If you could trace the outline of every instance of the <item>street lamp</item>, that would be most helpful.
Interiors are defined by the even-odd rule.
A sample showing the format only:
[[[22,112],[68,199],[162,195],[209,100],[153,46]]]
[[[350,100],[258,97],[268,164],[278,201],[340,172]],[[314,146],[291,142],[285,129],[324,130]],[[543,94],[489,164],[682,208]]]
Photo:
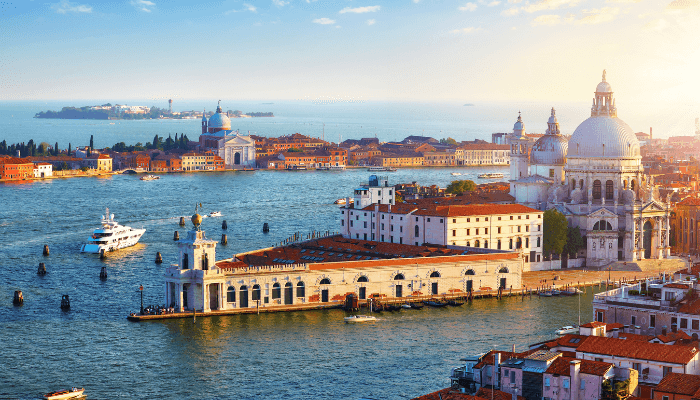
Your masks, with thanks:
[[[139,288],[141,300],[140,314],[142,315],[144,314],[143,299],[143,287],[141,284]]]

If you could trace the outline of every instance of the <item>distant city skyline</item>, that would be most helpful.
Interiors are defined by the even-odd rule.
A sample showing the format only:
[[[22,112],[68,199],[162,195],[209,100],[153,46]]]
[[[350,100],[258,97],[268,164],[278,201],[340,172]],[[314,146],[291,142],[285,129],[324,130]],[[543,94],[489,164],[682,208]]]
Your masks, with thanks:
[[[697,104],[699,49],[700,0],[665,0],[658,2],[639,0],[459,0],[345,1],[303,0],[228,1],[201,4],[176,0],[62,1],[12,1],[0,3],[0,100],[35,100],[139,98],[168,101],[221,98],[246,100],[363,101],[581,101],[592,96],[593,84],[605,69],[619,102],[646,99],[669,103]]]

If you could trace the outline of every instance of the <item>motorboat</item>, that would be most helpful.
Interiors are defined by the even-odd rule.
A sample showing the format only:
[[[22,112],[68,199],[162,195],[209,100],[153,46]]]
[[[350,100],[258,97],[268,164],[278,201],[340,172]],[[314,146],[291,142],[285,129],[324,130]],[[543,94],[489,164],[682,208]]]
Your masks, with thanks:
[[[344,323],[348,323],[369,322],[378,320],[377,319],[377,318],[373,316],[363,315],[353,315],[344,318]]]
[[[207,215],[210,217],[218,217],[222,216],[222,213],[219,211],[213,211],[215,212],[211,212]]]
[[[392,167],[377,166],[373,166],[368,168],[368,171],[373,172],[396,172],[397,170],[396,168]]]
[[[555,334],[560,335],[572,334],[576,334],[580,331],[578,327],[570,326],[563,326],[555,331]]]
[[[51,400],[57,400],[72,399],[77,398],[82,396],[84,392],[84,388],[79,388],[73,387],[75,388],[48,393],[44,395],[44,399]]]
[[[570,296],[581,294],[584,292],[579,289],[574,287],[561,291],[562,296],[563,295]]]
[[[160,177],[155,175],[147,175],[142,177],[141,176],[140,180],[147,181],[160,179]]]
[[[552,292],[550,291],[541,291],[543,292],[539,292],[538,295],[544,297],[552,297]]]
[[[135,229],[128,226],[122,226],[114,220],[114,214],[110,214],[108,207],[105,214],[101,219],[101,227],[95,229],[87,244],[82,245],[81,252],[86,253],[93,253],[98,254],[102,252],[112,251],[136,245],[141,237],[145,232],[145,229]]]
[[[451,175],[454,176],[458,176],[462,175],[461,173],[457,172],[452,172]]]
[[[423,303],[431,307],[439,308],[444,307],[446,307],[448,304],[446,302],[432,301],[423,301]]]
[[[478,178],[485,179],[492,179],[503,178],[505,174],[501,173],[486,173],[478,175]]]
[[[332,171],[342,171],[346,170],[346,167],[343,165],[339,165],[335,166],[331,166],[327,168]]]
[[[341,205],[346,205],[347,203],[347,202],[346,198],[340,198],[335,201],[334,200],[334,204]],[[350,204],[352,204],[354,203],[354,199],[352,198],[350,198]]]
[[[402,305],[401,304],[401,308],[405,309],[409,309],[414,308],[410,305],[412,304],[407,303]]]

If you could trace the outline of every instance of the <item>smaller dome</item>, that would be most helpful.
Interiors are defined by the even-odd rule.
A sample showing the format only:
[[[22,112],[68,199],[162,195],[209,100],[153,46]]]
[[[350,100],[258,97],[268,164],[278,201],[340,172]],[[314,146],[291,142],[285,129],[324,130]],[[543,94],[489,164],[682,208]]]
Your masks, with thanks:
[[[515,124],[514,125],[514,131],[518,131],[526,129],[525,128],[525,127],[520,114],[519,114],[518,118]]]
[[[531,164],[544,165],[564,165],[566,161],[565,159],[567,154],[568,146],[568,139],[561,135],[548,134],[539,138],[532,148],[530,158],[531,156]]]
[[[552,109],[552,113],[549,118],[548,120],[548,124],[556,124],[558,122],[553,108]]]
[[[597,85],[596,90],[597,93],[611,93],[612,91],[611,85],[607,82],[606,81],[602,81]]]

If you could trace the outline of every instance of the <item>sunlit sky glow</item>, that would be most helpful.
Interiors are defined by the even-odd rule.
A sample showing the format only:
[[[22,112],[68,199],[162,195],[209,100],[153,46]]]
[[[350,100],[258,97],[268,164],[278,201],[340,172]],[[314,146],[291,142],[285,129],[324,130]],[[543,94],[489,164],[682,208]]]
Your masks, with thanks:
[[[0,1],[0,100],[65,99],[286,99],[351,99],[405,101],[588,101],[604,68],[618,97],[696,104],[700,87],[700,0],[411,0],[389,1],[361,0],[262,0],[228,1],[136,0],[104,1],[48,1]]]

